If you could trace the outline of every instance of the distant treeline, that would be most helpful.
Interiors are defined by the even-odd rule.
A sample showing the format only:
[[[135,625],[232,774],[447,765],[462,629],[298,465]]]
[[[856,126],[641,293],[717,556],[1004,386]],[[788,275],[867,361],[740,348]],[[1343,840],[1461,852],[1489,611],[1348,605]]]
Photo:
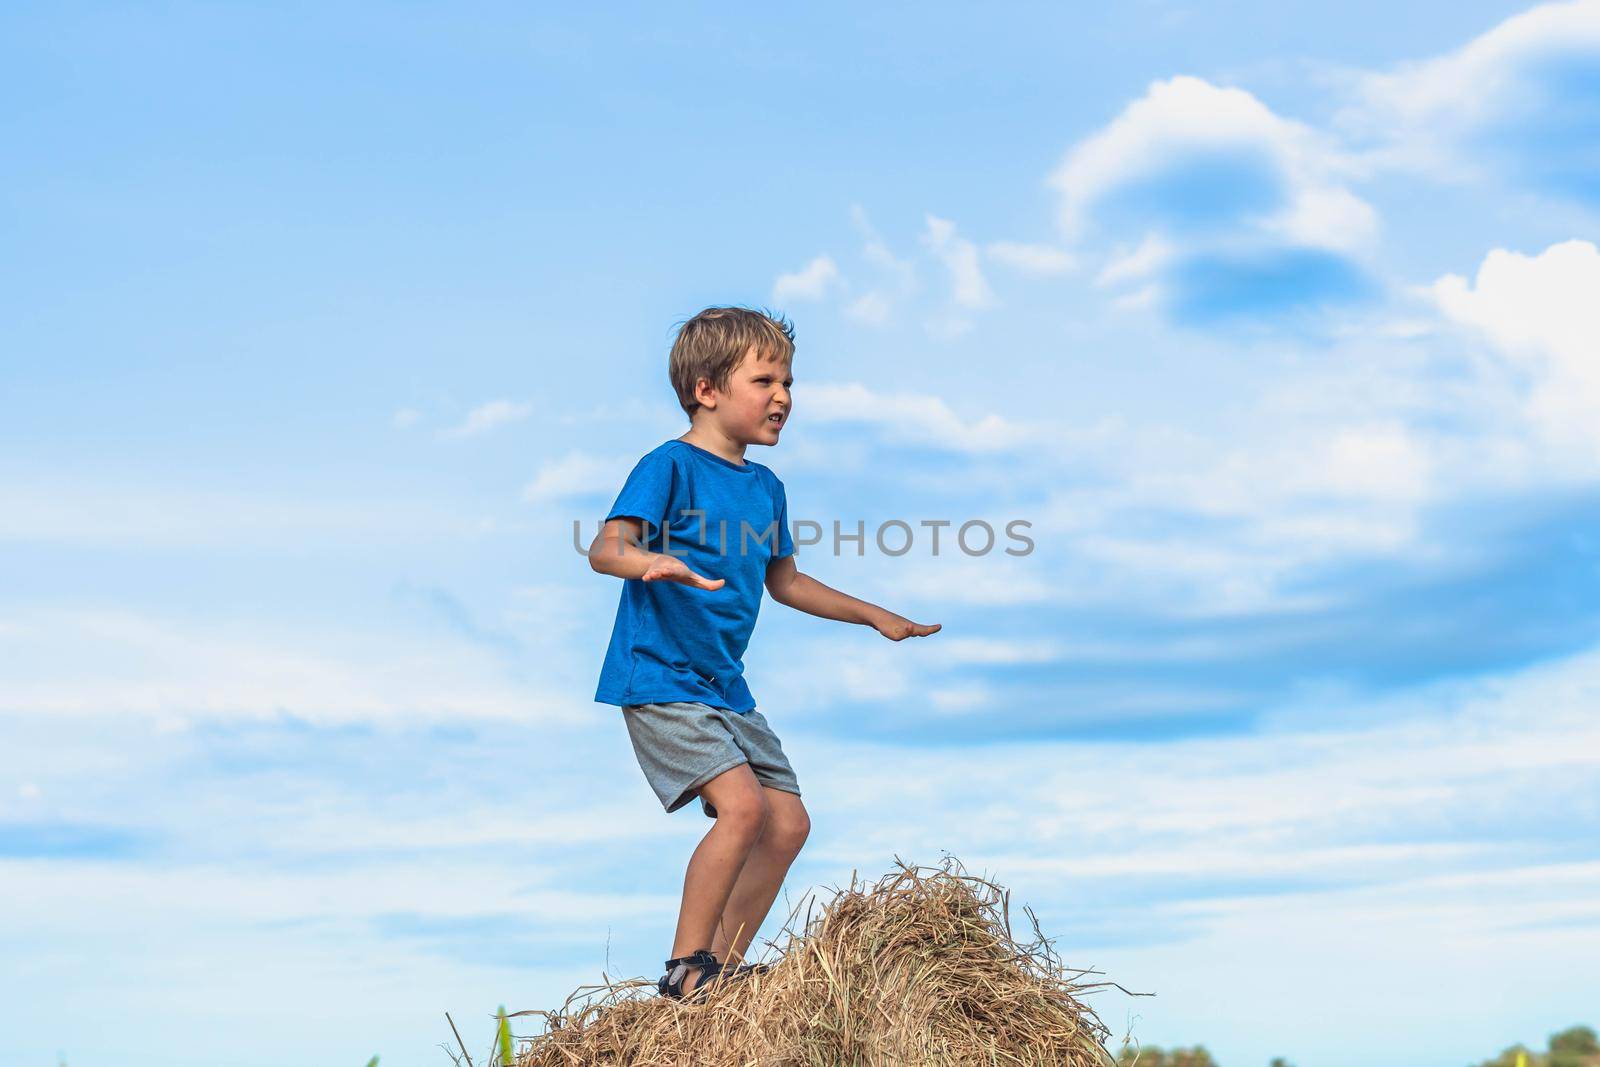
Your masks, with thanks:
[[[1493,1059],[1483,1061],[1479,1067],[1600,1067],[1600,1046],[1595,1029],[1587,1026],[1575,1026],[1550,1036],[1546,1051],[1533,1051],[1521,1045],[1510,1046]]]
[[[1483,1061],[1474,1067],[1600,1067],[1600,1043],[1594,1028],[1580,1025],[1572,1027],[1552,1035],[1545,1051],[1536,1051],[1519,1044],[1509,1047],[1493,1058]],[[1207,1049],[1200,1045],[1167,1049],[1151,1046],[1124,1045],[1118,1056],[1119,1067],[1131,1067],[1137,1062],[1138,1067],[1219,1067]],[[1272,1059],[1268,1067],[1292,1067],[1285,1058]]]
[[[1199,1045],[1189,1048],[1162,1049],[1154,1046],[1139,1046],[1125,1045],[1118,1054],[1119,1067],[1131,1067],[1136,1061],[1139,1067],[1217,1067],[1216,1061],[1204,1047]],[[1281,1060],[1274,1060],[1273,1064],[1280,1064]]]

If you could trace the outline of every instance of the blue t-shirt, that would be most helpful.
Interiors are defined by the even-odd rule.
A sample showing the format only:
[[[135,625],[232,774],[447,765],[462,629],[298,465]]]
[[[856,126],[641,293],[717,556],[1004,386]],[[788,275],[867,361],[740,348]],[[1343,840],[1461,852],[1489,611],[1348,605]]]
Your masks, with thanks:
[[[671,581],[625,580],[595,699],[617,705],[672,701],[696,701],[744,714],[757,705],[743,678],[742,658],[758,615],[769,561],[794,554],[783,484],[769,468],[753,460],[739,465],[686,441],[672,439],[645,454],[634,467],[605,519],[631,517],[644,521],[643,549],[677,555],[693,571],[709,579],[725,578],[723,587],[710,591]]]

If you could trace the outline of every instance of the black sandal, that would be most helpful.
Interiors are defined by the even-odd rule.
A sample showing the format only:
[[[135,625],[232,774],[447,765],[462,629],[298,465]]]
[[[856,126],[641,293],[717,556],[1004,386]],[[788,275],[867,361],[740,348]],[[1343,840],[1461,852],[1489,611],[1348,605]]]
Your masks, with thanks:
[[[680,1000],[692,996],[706,986],[707,982],[720,975],[723,966],[708,949],[701,949],[685,957],[669,959],[664,962],[669,971],[658,980],[658,994]],[[696,967],[701,968],[696,984],[687,995],[682,988],[687,978],[689,969]]]
[[[710,982],[721,979],[730,980],[756,973],[764,973],[770,970],[769,965],[763,963],[731,965],[720,961],[706,948],[687,956],[664,961],[669,971],[658,980],[658,994],[680,1000],[698,998]],[[702,968],[694,986],[686,994],[682,987],[687,978],[688,970],[694,967]]]

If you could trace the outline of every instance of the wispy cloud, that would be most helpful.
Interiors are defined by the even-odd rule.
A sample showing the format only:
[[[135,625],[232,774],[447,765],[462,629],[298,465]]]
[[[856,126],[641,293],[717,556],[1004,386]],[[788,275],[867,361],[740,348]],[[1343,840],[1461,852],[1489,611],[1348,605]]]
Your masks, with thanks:
[[[906,295],[917,289],[917,272],[913,262],[894,253],[882,235],[872,223],[865,209],[860,204],[853,204],[850,211],[852,223],[862,241],[861,254],[864,261],[880,273],[890,292]]]
[[[840,280],[840,272],[834,260],[825,254],[814,258],[798,272],[781,274],[774,283],[772,293],[773,300],[780,303],[798,300],[814,301],[822,299]]]
[[[852,292],[844,307],[847,317],[870,326],[881,327],[888,325],[895,316],[898,307],[908,301],[920,288],[915,264],[910,258],[896,255],[872,223],[862,205],[854,204],[851,208],[851,221],[861,240],[860,255],[871,280],[863,289]]]
[[[533,413],[532,403],[519,402],[503,399],[498,399],[480,405],[469,411],[464,420],[455,426],[441,431],[441,437],[460,437],[480,435],[499,427],[523,420]]]
[[[332,536],[354,538],[381,536],[390,541],[470,534],[479,520],[411,499],[378,497],[353,488],[334,496],[309,491],[299,497],[278,492],[173,483],[164,471],[151,472],[163,478],[138,484],[121,481],[83,479],[55,472],[19,472],[0,484],[0,542],[85,546],[119,545],[144,548],[169,546],[241,548],[277,544],[293,539]]]
[[[922,241],[942,262],[948,275],[950,287],[950,298],[957,307],[975,310],[987,308],[994,302],[994,295],[982,271],[977,247],[969,240],[957,236],[955,224],[949,220],[927,214]]]
[[[1591,147],[1600,101],[1595,91],[1600,72],[1600,4],[1590,0],[1541,4],[1511,16],[1454,51],[1382,71],[1348,71],[1343,79],[1347,98],[1333,122],[1350,139],[1364,144],[1363,156],[1371,167],[1411,172],[1451,186],[1466,181],[1500,182],[1560,195],[1593,205],[1600,202]]]
[[[942,397],[925,394],[877,392],[858,382],[834,383],[806,383],[805,419],[820,423],[851,422],[872,425],[891,438],[944,450],[979,453],[1012,450],[1038,438],[1043,430],[991,412],[976,418],[961,418]]]
[[[576,450],[570,450],[563,455],[544,461],[533,478],[522,489],[523,500],[530,503],[545,504],[562,500],[615,495],[635,460],[620,456],[599,456]]]
[[[892,316],[892,306],[888,296],[878,291],[870,291],[850,301],[845,310],[846,315],[850,318],[868,325],[881,326],[888,324]]]
[[[1058,274],[1074,269],[1077,265],[1077,260],[1072,254],[1063,249],[1049,245],[1007,241],[995,241],[985,245],[984,252],[989,259],[1025,273],[1043,275]]]
[[[925,230],[919,240],[941,262],[948,281],[948,294],[944,305],[931,310],[924,318],[924,330],[935,339],[950,340],[968,333],[973,327],[972,312],[989,308],[995,303],[993,291],[983,273],[977,246],[969,240],[957,236],[954,222],[931,215],[925,216]]]
[[[320,723],[479,719],[569,721],[583,713],[570,695],[513,679],[496,652],[473,640],[441,641],[437,634],[349,629],[315,633],[300,625],[287,629],[236,621],[196,622],[158,617],[124,608],[30,610],[12,613],[18,627],[7,643],[7,668],[0,683],[0,714],[102,715],[109,712],[167,721],[292,717]]]

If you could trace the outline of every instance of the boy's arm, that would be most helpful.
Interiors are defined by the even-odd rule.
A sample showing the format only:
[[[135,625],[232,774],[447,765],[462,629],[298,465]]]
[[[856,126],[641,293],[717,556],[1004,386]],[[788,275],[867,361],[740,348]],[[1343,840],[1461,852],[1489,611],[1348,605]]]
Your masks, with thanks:
[[[642,544],[643,523],[637,518],[621,517],[608,520],[590,546],[588,557],[592,570],[626,579],[638,578],[645,581],[670,580],[706,590],[721,589],[726,579],[708,579],[692,571],[679,557],[645,550],[638,546]]]
[[[792,554],[769,563],[765,581],[768,592],[777,602],[819,617],[844,622],[870,625],[886,637],[897,641],[909,636],[925,636],[939,631],[941,624],[918,624],[881,607],[848,595],[798,571]]]

